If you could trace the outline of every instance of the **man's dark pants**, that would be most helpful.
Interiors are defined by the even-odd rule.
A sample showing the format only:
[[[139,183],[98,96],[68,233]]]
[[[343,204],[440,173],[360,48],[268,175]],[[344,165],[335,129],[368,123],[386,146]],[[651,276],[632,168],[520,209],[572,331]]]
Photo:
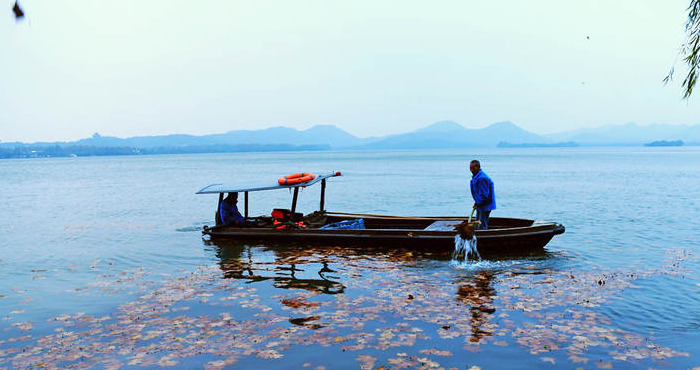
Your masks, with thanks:
[[[476,219],[481,222],[478,229],[488,229],[488,223],[491,210],[485,211],[484,211],[477,209],[476,212]]]

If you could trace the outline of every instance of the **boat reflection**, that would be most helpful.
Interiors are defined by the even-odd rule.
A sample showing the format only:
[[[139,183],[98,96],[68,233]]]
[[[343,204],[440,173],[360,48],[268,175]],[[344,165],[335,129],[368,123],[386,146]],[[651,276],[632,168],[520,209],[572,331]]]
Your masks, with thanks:
[[[342,259],[358,259],[402,263],[414,265],[437,260],[450,260],[451,253],[420,251],[400,248],[373,247],[363,246],[359,247],[347,246],[311,246],[306,244],[282,243],[251,244],[222,240],[215,241],[203,239],[205,245],[211,247],[218,259],[224,278],[244,279],[250,282],[263,281],[272,281],[274,287],[285,289],[303,289],[320,293],[331,294],[343,293],[346,288],[341,279],[330,266]]]
[[[277,261],[284,263],[291,263],[295,261],[306,262],[324,257],[334,258],[343,257],[349,258],[356,257],[361,257],[371,260],[377,259],[385,261],[406,262],[414,262],[418,260],[451,260],[452,251],[434,250],[417,250],[398,246],[390,247],[380,245],[376,246],[360,245],[311,245],[303,243],[245,243],[226,240],[216,240],[202,239],[205,245],[215,247],[217,255],[220,259],[235,258],[240,258],[243,251],[253,249],[273,253]]]
[[[220,261],[219,265],[225,278],[248,280],[250,282],[271,281],[274,287],[284,289],[302,289],[319,293],[330,294],[344,293],[345,287],[340,281],[340,277],[332,274],[337,271],[330,268],[328,262],[323,260],[312,261],[307,258],[310,254],[292,253],[288,251],[283,254],[274,253],[273,257],[263,256],[255,259],[252,249],[256,247],[247,244],[233,243],[218,243],[214,244],[209,242],[207,244],[216,246],[216,254]]]

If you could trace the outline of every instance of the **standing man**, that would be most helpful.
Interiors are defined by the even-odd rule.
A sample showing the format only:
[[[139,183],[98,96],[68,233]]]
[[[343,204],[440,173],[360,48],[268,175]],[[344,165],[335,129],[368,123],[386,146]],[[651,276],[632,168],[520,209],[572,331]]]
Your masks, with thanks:
[[[472,178],[470,184],[471,193],[474,200],[473,209],[476,209],[476,219],[481,222],[479,229],[488,229],[488,222],[491,211],[496,209],[495,195],[494,190],[494,184],[488,175],[481,170],[480,163],[477,159],[470,162],[470,171],[472,174]]]

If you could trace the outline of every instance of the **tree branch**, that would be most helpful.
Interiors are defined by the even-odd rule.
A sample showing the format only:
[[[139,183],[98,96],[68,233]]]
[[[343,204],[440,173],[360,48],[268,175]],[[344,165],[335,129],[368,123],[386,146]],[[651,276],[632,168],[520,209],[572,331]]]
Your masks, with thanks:
[[[692,94],[700,72],[700,0],[690,0],[690,4],[688,7],[688,18],[686,24],[686,40],[681,46],[680,51],[683,61],[686,65],[688,70],[687,74],[682,84],[683,92],[683,98],[688,99]],[[675,65],[670,71],[663,81],[667,83],[672,80],[675,70]]]

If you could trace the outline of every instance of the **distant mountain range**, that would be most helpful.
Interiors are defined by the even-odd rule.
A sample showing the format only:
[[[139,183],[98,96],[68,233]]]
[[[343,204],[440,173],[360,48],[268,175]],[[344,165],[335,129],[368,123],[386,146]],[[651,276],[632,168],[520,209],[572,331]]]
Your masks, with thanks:
[[[128,153],[137,154],[250,151],[301,150],[355,149],[410,149],[492,147],[539,147],[606,146],[637,146],[656,141],[682,141],[687,145],[700,145],[700,124],[692,126],[658,124],[649,126],[640,126],[634,123],[616,126],[605,126],[544,135],[535,134],[507,121],[494,123],[481,129],[470,129],[452,121],[441,121],[411,132],[380,137],[359,138],[333,125],[320,125],[304,130],[285,127],[276,127],[258,130],[236,130],[225,133],[196,136],[180,134],[123,138],[95,135],[91,137],[73,142],[32,143],[28,144],[18,142],[0,143],[0,157],[27,156],[27,152],[39,157],[43,153],[53,156],[79,152],[81,156],[90,152],[90,148],[114,148],[113,152],[120,154]],[[50,155],[47,147],[53,147]]]
[[[547,135],[548,139],[556,141],[573,141],[582,145],[599,146],[634,146],[653,141],[672,141],[683,140],[686,144],[697,145],[700,143],[700,124],[692,126],[684,125],[678,125],[658,124],[646,126],[641,126],[635,123],[629,123],[624,125],[611,125],[594,128],[587,128]]]
[[[430,148],[452,148],[475,147],[494,147],[500,142],[515,142],[519,143],[532,142],[548,142],[549,140],[541,136],[525,130],[510,122],[499,122],[481,129],[469,129],[452,121],[442,121],[412,132],[382,138],[372,142],[364,144],[364,148],[375,149],[407,149]]]
[[[283,127],[276,127],[259,130],[242,130],[232,131],[222,134],[213,134],[201,136],[178,134],[155,136],[142,136],[126,138],[119,138],[95,134],[91,137],[73,142],[37,143],[32,144],[41,146],[52,145],[69,145],[107,147],[128,147],[143,148],[193,146],[224,145],[320,145],[334,147],[341,147],[361,145],[364,141],[334,126],[328,125],[320,125],[301,131],[293,128]],[[0,146],[25,145],[22,143],[0,143]]]

